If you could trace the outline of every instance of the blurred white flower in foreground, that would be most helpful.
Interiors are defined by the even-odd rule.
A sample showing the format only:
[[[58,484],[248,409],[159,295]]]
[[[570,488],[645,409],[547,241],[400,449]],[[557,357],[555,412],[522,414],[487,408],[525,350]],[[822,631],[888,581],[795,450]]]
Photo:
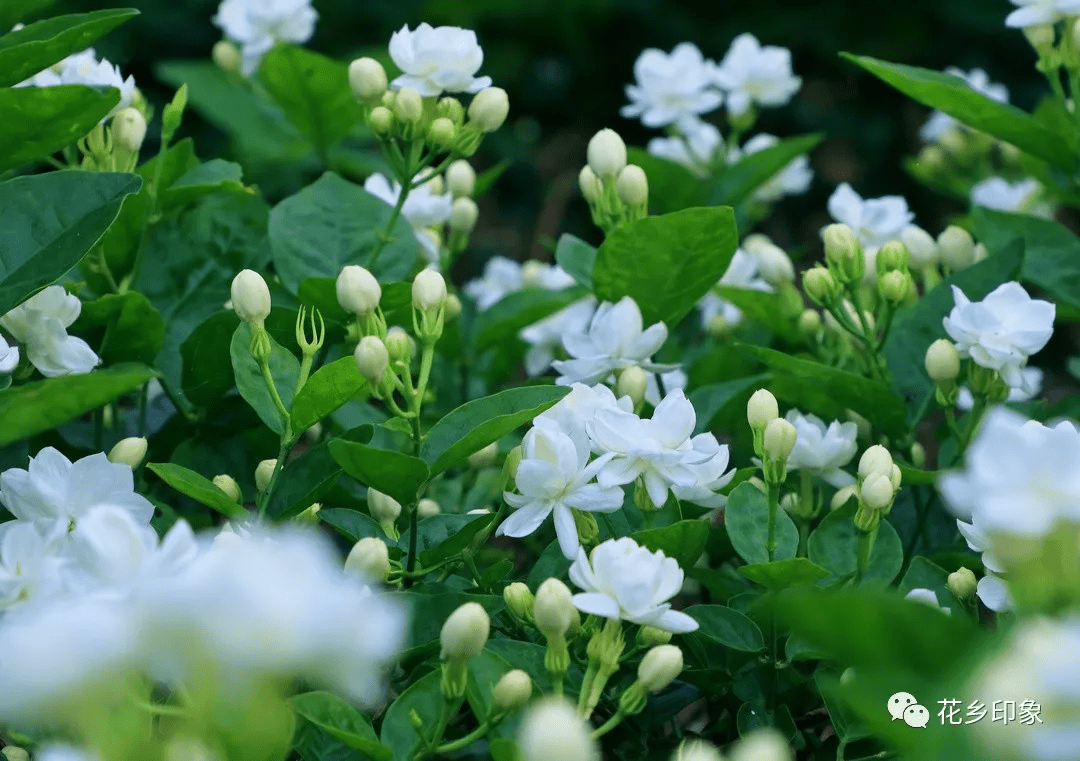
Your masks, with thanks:
[[[1022,28],[1052,24],[1066,16],[1080,14],[1080,0],[1009,0],[1012,4],[1019,7],[1008,15],[1005,22],[1007,27]]]
[[[1007,103],[1009,99],[1008,89],[1004,85],[991,82],[988,75],[984,70],[977,68],[967,72],[955,67],[948,67],[944,72],[960,78],[973,90],[997,102]],[[947,131],[954,128],[967,129],[962,123],[942,111],[933,111],[920,131],[920,137],[923,141],[930,142],[938,141]]]
[[[401,214],[412,226],[416,238],[421,247],[426,260],[431,264],[438,263],[438,247],[433,237],[427,233],[427,229],[441,225],[450,218],[453,207],[453,196],[449,192],[440,194],[432,193],[432,183],[428,182],[411,189],[401,209]],[[395,181],[392,186],[388,178],[380,174],[372,174],[365,180],[364,189],[390,206],[397,206],[401,191],[401,184]]]
[[[792,409],[785,417],[795,428],[798,436],[787,461],[788,468],[792,470],[806,470],[819,477],[838,489],[855,483],[855,478],[841,469],[853,459],[858,447],[856,441],[858,427],[856,423],[833,421],[826,427],[824,421],[811,414],[804,414]]]
[[[68,334],[66,329],[80,316],[82,304],[78,297],[68,294],[62,286],[54,285],[46,288],[0,318],[0,326],[9,332],[25,349],[27,358],[45,377],[57,377],[62,375],[90,373],[101,361],[86,342]]]
[[[230,40],[241,46],[242,61],[241,72],[248,77],[257,70],[263,57],[278,42],[304,43],[310,39],[319,15],[312,7],[312,0],[223,0],[213,21]]]
[[[800,195],[806,192],[810,186],[813,176],[808,157],[804,155],[794,159],[752,192],[752,197],[756,200],[767,203],[774,202],[787,195]],[[739,153],[728,158],[732,163],[743,157],[765,150],[779,144],[780,138],[767,133],[759,133],[746,142]]]
[[[476,93],[492,84],[491,77],[474,77],[482,64],[484,56],[474,31],[448,26],[433,27],[422,22],[414,31],[406,25],[392,35],[389,45],[390,56],[403,73],[391,82],[391,89],[412,88],[423,97],[435,97],[444,93]]]
[[[1052,216],[1054,209],[1047,203],[1038,201],[1042,188],[1038,180],[1030,178],[1012,184],[1001,177],[991,177],[979,183],[972,188],[970,196],[973,204],[992,209],[1011,212],[1025,212],[1037,216],[1048,218]]]
[[[93,47],[71,55],[49,68],[39,73],[17,86],[49,87],[61,85],[79,85],[95,87],[112,87],[120,91],[120,101],[105,118],[115,114],[131,105],[134,97],[136,86],[134,78],[130,75],[125,79],[119,69],[104,58],[98,59]]]
[[[721,63],[714,71],[714,81],[726,94],[728,112],[734,119],[746,113],[756,104],[762,106],[780,106],[786,104],[801,86],[801,79],[793,74],[790,50],[776,46],[762,46],[754,34],[744,33],[735,38]]]
[[[946,613],[950,613],[950,608],[941,606],[938,600],[936,592],[932,590],[924,588],[916,588],[911,590],[905,595],[905,599],[907,599],[922,603],[938,609]]]
[[[626,93],[631,102],[620,110],[621,115],[626,118],[640,117],[646,127],[662,127],[712,111],[721,105],[724,97],[712,81],[713,63],[704,59],[700,50],[691,43],[681,43],[669,54],[657,49],[647,49],[640,54],[634,66],[636,84],[626,86]]]
[[[672,610],[668,601],[681,590],[684,574],[675,559],[666,557],[662,551],[652,552],[628,538],[609,539],[596,547],[589,558],[581,548],[569,572],[571,581],[584,591],[573,596],[573,604],[583,613],[650,626],[674,633],[684,633],[696,630],[699,624],[687,614]]]

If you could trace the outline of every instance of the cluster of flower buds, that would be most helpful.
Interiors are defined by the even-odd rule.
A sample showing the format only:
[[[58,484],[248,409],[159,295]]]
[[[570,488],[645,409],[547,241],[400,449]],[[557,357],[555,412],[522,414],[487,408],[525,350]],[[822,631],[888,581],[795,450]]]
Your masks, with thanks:
[[[783,483],[787,475],[787,461],[797,441],[798,433],[793,424],[779,416],[778,406],[775,398],[767,389],[760,389],[751,396],[747,406],[747,418],[753,434],[755,452],[762,460],[763,475],[766,484],[778,485]]]
[[[472,197],[476,184],[476,173],[465,159],[458,159],[450,164],[445,173],[445,189],[451,194],[453,201],[449,218],[446,223],[449,234],[445,242],[452,258],[463,251],[476,224],[479,214],[478,206]]]
[[[627,150],[623,139],[613,129],[602,129],[593,136],[587,147],[587,164],[579,173],[579,184],[581,192],[589,205],[594,223],[607,233],[626,223],[646,217],[648,210],[648,180],[641,167],[627,163]]]
[[[133,172],[138,164],[139,153],[147,133],[147,120],[143,108],[130,106],[120,110],[112,117],[107,126],[103,123],[99,124],[77,143],[83,158],[80,167],[85,170],[108,172]]]
[[[875,531],[882,517],[888,514],[901,484],[901,471],[886,448],[875,444],[865,451],[859,462],[857,485],[858,508],[855,517],[856,528],[864,533]]]
[[[876,256],[877,290],[879,298],[887,304],[895,306],[905,303],[914,293],[913,282],[908,268],[909,262],[909,253],[907,248],[901,241],[890,241],[879,249]]]

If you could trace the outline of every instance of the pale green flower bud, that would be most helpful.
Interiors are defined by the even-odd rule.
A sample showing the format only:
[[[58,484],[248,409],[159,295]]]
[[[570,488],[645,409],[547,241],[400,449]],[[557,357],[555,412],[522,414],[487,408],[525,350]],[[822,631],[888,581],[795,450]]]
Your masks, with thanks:
[[[896,270],[902,270],[907,268],[909,259],[909,253],[905,245],[900,241],[893,240],[880,247],[876,255],[876,268],[879,275]]]
[[[446,96],[441,98],[436,104],[434,116],[437,118],[444,118],[448,119],[453,123],[455,127],[459,127],[463,124],[465,116],[465,110],[461,103],[456,97]]]
[[[900,234],[901,240],[908,252],[910,266],[917,268],[922,268],[938,261],[938,250],[937,245],[933,237],[923,229],[914,225],[909,225]]]
[[[895,493],[889,475],[881,473],[871,473],[863,482],[859,490],[860,500],[870,508],[877,510],[884,510],[890,505]]]
[[[390,110],[384,106],[378,106],[373,108],[368,117],[368,127],[376,137],[385,137],[391,134],[394,128],[394,115]]]
[[[321,503],[313,503],[293,518],[293,521],[298,524],[307,525],[319,525],[318,513],[323,509]]]
[[[344,565],[345,571],[356,575],[365,580],[385,582],[390,572],[391,568],[387,545],[381,539],[374,537],[364,537],[357,542],[348,555]]]
[[[772,728],[760,728],[752,731],[741,739],[736,745],[731,754],[731,761],[792,761],[793,756],[786,742],[781,734]]]
[[[795,273],[793,265],[787,254],[781,248],[770,242],[766,241],[754,247],[753,254],[758,261],[762,278],[772,285],[777,286],[788,283],[794,283]]]
[[[646,205],[649,193],[647,176],[641,168],[632,164],[624,167],[617,177],[616,189],[621,200],[629,206],[634,207]]]
[[[968,266],[974,262],[975,252],[975,244],[971,235],[964,229],[957,226],[949,226],[939,236],[937,242],[942,264],[954,271]]]
[[[590,166],[586,165],[580,172],[578,177],[580,191],[588,203],[596,203],[603,193],[602,183]]]
[[[130,153],[138,153],[146,136],[147,124],[145,117],[138,109],[129,107],[122,110],[114,116],[111,125],[112,136],[117,145]]]
[[[751,429],[764,431],[768,425],[779,417],[778,404],[772,393],[765,389],[759,389],[750,397],[747,408],[747,417]]]
[[[390,90],[386,91],[380,100],[382,106],[388,109],[393,110],[397,95],[396,91]]]
[[[262,276],[250,269],[245,269],[235,276],[231,285],[231,299],[234,311],[241,320],[257,327],[263,327],[265,319],[271,311],[271,299],[268,287]]]
[[[370,515],[380,524],[393,524],[401,514],[402,508],[401,504],[391,496],[369,487],[367,495],[367,502]]]
[[[683,654],[678,646],[667,644],[654,647],[647,652],[641,662],[638,669],[638,679],[649,692],[657,692],[665,688],[673,682],[683,670]]]
[[[797,429],[785,419],[777,417],[766,425],[764,433],[764,450],[767,456],[777,460],[786,460],[794,447],[797,439]]]
[[[600,761],[600,752],[596,741],[592,737],[592,727],[580,717],[574,707],[564,699],[552,697],[543,700],[532,706],[526,714],[518,730],[517,739],[520,752],[520,761]]]
[[[635,407],[643,403],[648,383],[648,374],[640,367],[635,364],[623,370],[619,375],[615,390],[618,397],[628,396]]]
[[[445,150],[449,149],[453,145],[456,134],[456,128],[454,124],[451,120],[441,116],[440,118],[434,119],[428,129],[427,136],[427,142],[434,147]]]
[[[477,205],[471,198],[465,197],[459,197],[453,203],[451,215],[449,219],[449,226],[451,231],[458,233],[468,234],[472,231],[477,221],[479,212]]]
[[[879,292],[884,299],[894,304],[902,303],[908,296],[912,285],[911,278],[906,270],[892,270],[881,275],[878,280]]]
[[[498,450],[497,441],[492,443],[477,451],[468,457],[468,463],[471,468],[478,470],[492,466],[497,458]]]
[[[670,761],[723,761],[722,757],[719,752],[714,746],[707,742],[698,740],[682,742]]]
[[[975,263],[985,260],[989,255],[988,250],[984,244],[980,242],[975,245],[973,258]]]
[[[616,179],[627,164],[627,152],[625,143],[619,134],[611,129],[605,128],[596,133],[590,140],[587,150],[587,164],[599,179]]]
[[[382,293],[380,284],[370,271],[360,265],[347,265],[341,271],[336,281],[336,291],[338,302],[345,311],[358,315],[368,314],[374,310],[380,302]]]
[[[412,283],[412,294],[413,306],[418,310],[426,313],[434,311],[443,306],[447,298],[447,291],[445,281],[442,275],[433,270],[426,269],[419,272]]]
[[[444,319],[448,322],[452,321],[460,315],[462,307],[460,299],[456,294],[450,293],[447,296],[444,308]]]
[[[866,450],[860,459],[859,463],[858,472],[860,479],[864,479],[873,474],[881,474],[888,478],[894,463],[890,453],[886,448],[880,445],[873,445]]]
[[[574,607],[572,603],[572,594],[563,582],[555,578],[549,578],[542,583],[537,591],[533,608],[533,619],[537,628],[547,637],[564,637],[571,624]]]
[[[348,69],[348,77],[351,89],[358,100],[376,102],[387,92],[388,80],[385,70],[381,63],[369,57],[362,57],[351,62]]]
[[[215,486],[223,492],[233,501],[238,503],[242,503],[242,493],[237,481],[227,474],[221,474],[214,477],[212,481]]]
[[[522,448],[518,445],[511,449],[508,453],[504,463],[504,467],[506,471],[508,479],[512,482],[516,477],[518,467],[523,457]]]
[[[397,91],[394,101],[393,114],[401,121],[406,124],[416,124],[421,120],[423,113],[423,102],[419,92],[412,88],[404,87]]]
[[[851,228],[844,224],[832,224],[824,229],[823,238],[826,259],[829,265],[829,269],[836,278],[846,283],[853,283],[861,280],[865,270],[865,258],[858,240]]]
[[[521,620],[531,622],[535,600],[534,596],[527,586],[521,582],[513,582],[504,588],[503,596],[507,607],[514,616]]]
[[[640,626],[636,637],[637,643],[641,648],[649,648],[670,643],[672,636],[670,632],[647,625]]]
[[[722,315],[718,314],[711,317],[704,329],[712,337],[720,339],[730,334],[736,326]]]
[[[890,480],[894,492],[899,490],[902,480],[902,472],[897,464],[894,463],[889,473]]]
[[[377,388],[382,380],[389,366],[389,354],[385,343],[376,336],[363,336],[354,351],[354,358],[360,372],[369,382],[372,386]]]
[[[221,40],[215,44],[212,50],[211,57],[215,65],[223,71],[230,73],[238,73],[242,65],[242,56],[238,47],[233,43],[227,40]]]
[[[261,494],[266,491],[278,467],[278,463],[277,459],[268,459],[260,462],[257,467],[255,473],[256,490]]]
[[[490,628],[490,619],[488,613],[479,603],[469,602],[460,606],[450,615],[442,628],[440,639],[442,648],[440,658],[462,664],[478,655],[483,649],[488,639]]]
[[[789,492],[782,497],[779,502],[779,507],[791,515],[796,516],[799,514],[800,500],[799,495],[793,492]]]
[[[141,437],[129,437],[120,441],[112,448],[107,457],[110,462],[126,464],[133,470],[139,466],[146,456],[148,443],[146,439]]]
[[[470,164],[465,159],[458,159],[450,164],[445,173],[447,188],[455,198],[468,197],[472,196],[475,188],[476,174]]]
[[[926,459],[926,452],[924,447],[918,442],[914,442],[911,447],[910,455],[912,462],[917,468],[921,468],[925,465]]]
[[[524,671],[520,669],[514,669],[504,674],[502,678],[496,683],[492,693],[492,705],[494,714],[508,714],[523,708],[531,700],[533,688],[530,676]]]
[[[965,567],[961,567],[956,571],[948,575],[947,582],[947,587],[952,594],[959,600],[963,600],[972,596],[975,592],[977,588],[977,581],[973,572]]]
[[[403,362],[407,364],[411,361],[415,354],[416,346],[414,339],[400,326],[393,326],[388,329],[385,344],[391,362]]]
[[[418,519],[425,519],[441,514],[441,509],[439,503],[433,499],[429,498],[424,498],[418,501],[417,508]]]
[[[842,288],[829,270],[823,267],[817,266],[804,272],[802,281],[803,287],[808,296],[816,305],[829,305],[839,297]]]
[[[823,324],[821,316],[817,310],[811,309],[806,309],[801,314],[798,320],[798,327],[802,335],[809,340],[815,340],[820,334],[822,330]]]
[[[493,132],[500,128],[505,122],[509,112],[509,103],[507,93],[501,88],[493,87],[483,89],[474,97],[468,109],[468,114],[470,122],[476,123],[482,131],[488,133]]]
[[[852,497],[858,497],[858,491],[855,484],[839,489],[833,497],[830,503],[830,509],[835,510],[839,509],[845,505]]]
[[[955,345],[947,339],[938,339],[931,344],[926,353],[925,360],[925,365],[928,375],[936,382],[943,383],[953,382],[958,378],[960,371],[960,358]]]
[[[1034,49],[1041,55],[1053,47],[1055,39],[1055,35],[1054,28],[1052,24],[1025,27],[1022,31]]]

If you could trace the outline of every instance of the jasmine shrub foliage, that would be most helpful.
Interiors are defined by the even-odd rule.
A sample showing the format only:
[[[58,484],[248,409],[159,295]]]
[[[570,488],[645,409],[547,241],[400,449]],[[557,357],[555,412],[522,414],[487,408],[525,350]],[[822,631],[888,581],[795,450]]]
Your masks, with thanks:
[[[800,87],[787,51],[740,34],[717,64],[691,43],[640,53],[621,115],[660,131],[642,151],[601,129],[582,158],[580,189],[604,238],[599,248],[564,234],[550,263],[494,257],[474,282],[450,283],[449,266],[467,247],[493,173],[476,174],[469,159],[509,115],[508,95],[483,74],[483,51],[473,31],[422,24],[395,32],[383,58],[336,62],[302,47],[320,20],[307,0],[224,0],[212,21],[224,32],[211,61],[163,64],[160,75],[180,88],[157,115],[124,73],[86,47],[136,14],[126,9],[62,16],[19,26],[0,39],[0,453],[0,726],[4,758],[189,761],[476,758],[572,761],[599,759],[1074,759],[1080,756],[1080,434],[1075,397],[1040,399],[1044,372],[1029,362],[1080,311],[1080,241],[1051,217],[1079,200],[1080,2],[1016,0],[1006,23],[1026,33],[1050,88],[1034,116],[1008,105],[1008,93],[981,70],[937,73],[851,55],[847,58],[932,109],[912,173],[972,206],[946,230],[923,230],[900,196],[866,199],[844,184],[831,197],[817,263],[796,269],[784,251],[754,229],[781,196],[806,191],[816,135],[783,138],[752,132],[760,109],[782,107]],[[336,168],[271,208],[235,165],[175,138],[189,104],[226,130],[245,154],[285,163],[312,154]],[[42,3],[14,0],[11,22]],[[142,149],[148,130],[161,138],[156,153]]]

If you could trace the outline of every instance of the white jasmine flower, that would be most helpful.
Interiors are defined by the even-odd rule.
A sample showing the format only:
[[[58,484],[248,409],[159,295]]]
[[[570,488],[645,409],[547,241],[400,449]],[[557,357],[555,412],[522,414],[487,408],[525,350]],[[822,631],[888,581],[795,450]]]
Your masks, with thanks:
[[[609,453],[589,462],[590,446],[583,429],[569,436],[557,424],[539,419],[526,435],[522,445],[523,456],[517,471],[515,483],[518,493],[506,492],[503,497],[516,511],[497,528],[497,534],[519,538],[535,532],[549,515],[553,515],[556,533],[562,553],[568,558],[574,558],[579,548],[578,532],[571,509],[592,512],[612,512],[622,507],[625,495],[618,486],[603,487],[593,482],[597,474],[614,455]]]
[[[616,398],[615,393],[605,385],[597,384],[591,387],[580,383],[572,384],[571,391],[553,406],[539,415],[534,420],[534,425],[552,424],[571,437],[575,437],[581,432],[587,432],[589,426],[600,410],[612,410],[633,413],[633,401],[627,396]],[[593,446],[594,453],[601,454],[604,450],[600,447]]]
[[[650,139],[647,145],[647,151],[652,155],[677,163],[686,167],[699,177],[706,177],[723,145],[722,137],[716,126],[695,118],[682,120],[678,124],[680,135],[668,137],[659,137]]]
[[[281,41],[301,44],[309,40],[313,34],[318,14],[312,7],[311,0],[223,0],[213,21],[229,39],[241,46],[242,60],[241,72],[248,77],[257,70],[264,55],[272,49],[275,44]]]
[[[718,282],[718,286],[729,286],[772,293],[773,287],[760,276],[760,259],[741,248],[736,250],[725,273]],[[706,329],[716,316],[720,316],[733,325],[738,324],[742,317],[741,311],[711,290],[697,303],[701,313],[702,327]]]
[[[94,454],[73,463],[57,450],[49,446],[30,459],[28,470],[13,468],[0,473],[0,501],[17,519],[35,522],[46,534],[52,531],[64,533],[78,524],[79,519],[97,507],[113,507],[128,512],[139,524],[148,524],[154,512],[153,504],[134,491],[133,472],[128,465],[110,463],[104,453]]]
[[[101,361],[86,342],[79,338],[68,335],[66,328],[74,322],[81,312],[81,301],[75,296],[68,294],[61,286],[55,285],[46,288],[0,318],[0,325],[24,346],[29,361],[46,377],[90,373]]]
[[[774,202],[787,195],[801,195],[807,191],[813,178],[808,156],[799,156],[791,161],[782,169],[753,192],[752,197],[756,200],[767,203]],[[781,142],[777,136],[761,132],[746,142],[742,148],[740,157],[753,154],[774,146]]]
[[[864,250],[876,253],[881,246],[893,240],[900,240],[901,232],[914,220],[914,214],[909,211],[906,200],[900,196],[889,196],[873,199],[864,199],[855,192],[848,183],[841,183],[828,200],[828,211],[836,222],[848,225],[856,235]]]
[[[977,68],[967,72],[955,67],[949,67],[944,72],[960,78],[973,90],[997,102],[1007,103],[1009,99],[1008,89],[1004,85],[991,82],[988,75],[983,69]],[[933,111],[920,131],[920,138],[927,142],[936,142],[949,130],[954,128],[967,129],[963,124],[947,114],[940,111]]]
[[[1004,579],[989,571],[978,581],[976,594],[982,603],[989,609],[995,612],[1007,612],[1015,606]]]
[[[789,49],[776,46],[762,46],[756,37],[748,32],[735,38],[719,67],[714,70],[714,82],[726,92],[728,113],[733,117],[738,117],[746,113],[755,103],[761,106],[778,106],[786,104],[801,86],[801,79],[793,74]]]
[[[502,256],[493,256],[485,265],[483,277],[471,281],[465,285],[464,291],[475,300],[480,310],[485,310],[509,294],[521,290],[524,286],[524,281],[521,263]]]
[[[702,434],[690,439],[694,452],[707,458],[701,463],[691,463],[686,466],[695,476],[696,482],[691,486],[673,485],[672,492],[677,499],[714,509],[722,507],[726,504],[727,496],[717,493],[730,483],[736,472],[734,468],[727,470],[729,463],[729,453],[727,445],[721,445],[712,434]]]
[[[427,233],[427,228],[441,225],[449,219],[453,206],[453,197],[451,193],[436,194],[431,191],[432,183],[425,183],[411,189],[402,207],[401,214],[412,226],[416,238],[429,262],[436,262],[438,258],[438,247],[433,237]],[[373,174],[366,179],[363,189],[391,206],[396,206],[401,192],[401,185],[397,182],[392,183],[382,174]]]
[[[1012,184],[1000,177],[991,177],[979,183],[972,188],[970,195],[972,204],[1008,212],[1026,212],[1045,218],[1052,216],[1052,208],[1049,204],[1037,202],[1043,188],[1037,179],[1031,178]]]
[[[647,373],[646,378],[646,389],[644,398],[647,403],[655,407],[659,404],[664,397],[678,390],[685,390],[688,380],[687,373],[678,366],[674,369],[664,372]]]
[[[457,93],[476,93],[492,84],[491,77],[474,77],[483,62],[483,52],[477,41],[475,32],[458,27],[442,26],[435,28],[423,22],[413,32],[406,25],[392,35],[389,45],[390,56],[403,73],[390,84],[392,89],[413,88],[423,97],[436,97],[444,92]]]
[[[100,761],[100,756],[90,751],[80,749],[70,745],[52,744],[43,746],[36,751],[34,757],[36,761]]]
[[[984,567],[989,571],[1000,573],[1004,571],[1004,565],[996,559],[989,549],[990,541],[986,533],[972,523],[957,519],[957,528],[970,549],[981,554],[981,561]]]
[[[1041,392],[1044,372],[1039,368],[1035,367],[1022,367],[1019,372],[1019,376],[1012,379],[1020,382],[1015,386],[1010,386],[1007,401],[1012,402],[1027,401],[1034,398]],[[961,386],[958,390],[958,394],[956,404],[957,408],[963,411],[970,411],[974,405],[974,398],[968,386]]]
[[[961,357],[970,357],[976,364],[999,372],[1003,380],[1011,386],[1020,386],[1022,382],[1020,371],[1029,357],[1043,348],[1052,336],[1056,305],[1049,302],[1032,299],[1018,282],[1010,282],[1001,285],[979,302],[971,302],[957,286],[952,286],[956,306],[943,321],[945,329],[954,342]]]
[[[1010,0],[1017,8],[1008,15],[1005,22],[1007,27],[1020,28],[1048,25],[1052,24],[1066,16],[1080,14],[1080,0]]]
[[[526,372],[530,376],[535,376],[543,373],[550,368],[555,358],[555,352],[561,348],[564,335],[581,333],[587,330],[596,311],[597,303],[594,297],[589,296],[568,306],[548,317],[521,330],[519,334],[520,338],[531,346],[525,357]]]
[[[696,630],[699,624],[687,614],[672,610],[668,601],[681,590],[684,574],[677,562],[660,551],[653,553],[628,538],[606,540],[594,549],[590,560],[581,548],[569,572],[570,580],[584,591],[573,596],[573,604],[583,613],[650,626],[674,633],[684,633]]]
[[[650,358],[663,344],[667,337],[667,327],[662,323],[657,323],[644,330],[641,312],[635,301],[627,295],[616,304],[602,303],[593,316],[586,331],[566,333],[561,340],[571,360],[553,362],[553,366],[560,375],[556,382],[561,386],[581,382],[591,385],[609,378],[614,372],[636,365],[648,371],[666,371],[672,368],[653,363]]]
[[[132,104],[136,86],[134,78],[130,75],[125,79],[117,66],[112,65],[106,58],[98,59],[93,47],[69,56],[53,66],[39,73],[17,86],[49,87],[61,85],[79,85],[95,87],[112,87],[120,91],[120,101],[106,117],[111,116],[128,107]]]
[[[787,421],[793,425],[797,432],[796,442],[787,461],[789,470],[807,470],[839,489],[855,483],[855,478],[841,469],[852,460],[857,451],[857,423],[833,421],[827,426],[819,417],[809,414],[805,415],[796,410],[790,410],[786,416]]]
[[[911,590],[905,595],[905,599],[907,599],[929,605],[946,613],[950,613],[950,608],[941,606],[938,600],[936,593],[932,590],[924,588],[916,588]]]
[[[19,363],[20,356],[18,348],[11,346],[0,334],[0,374],[10,374],[16,369]]]
[[[713,85],[711,73],[715,64],[704,59],[699,49],[691,43],[680,43],[669,55],[658,49],[647,49],[640,54],[634,66],[636,84],[626,86],[626,93],[631,102],[620,110],[621,115],[626,118],[640,117],[643,124],[649,127],[660,127],[715,110],[723,101],[723,95]]]
[[[61,584],[59,571],[63,561],[59,556],[57,537],[45,537],[32,521],[15,520],[0,524],[0,611],[15,605],[57,593]]]
[[[727,324],[736,325],[742,320],[742,311],[721,297],[715,291],[710,290],[702,298],[697,305],[701,313],[701,324],[703,329],[707,329],[717,317],[721,317]]]

